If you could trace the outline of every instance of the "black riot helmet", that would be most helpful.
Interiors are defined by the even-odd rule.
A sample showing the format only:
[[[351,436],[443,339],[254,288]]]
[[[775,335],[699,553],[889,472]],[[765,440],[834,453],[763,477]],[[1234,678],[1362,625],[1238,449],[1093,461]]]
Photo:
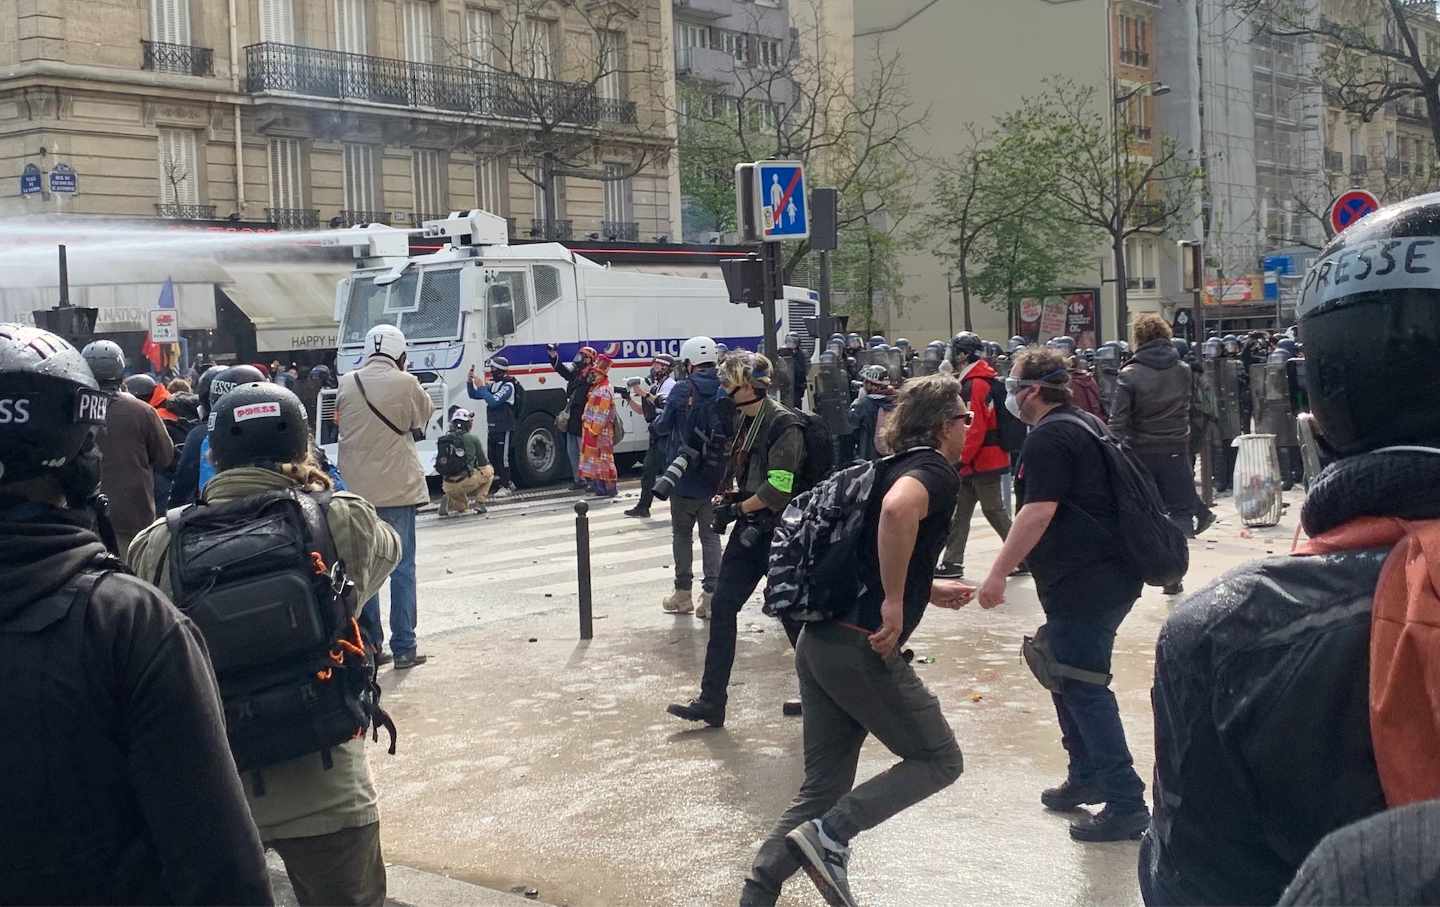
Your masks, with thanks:
[[[220,399],[231,390],[238,386],[268,380],[257,367],[246,365],[238,365],[224,369],[213,377],[209,388],[208,405],[208,412],[215,412]]]
[[[1053,338],[1045,343],[1048,348],[1059,350],[1067,357],[1073,355],[1076,348],[1076,343],[1073,337],[1066,335],[1062,335]]]
[[[157,384],[154,378],[147,374],[137,374],[124,379],[124,389],[133,396],[148,403],[156,390]]]
[[[1434,354],[1440,339],[1440,194],[1428,194],[1386,207],[1338,235],[1322,251],[1304,281],[1297,308],[1306,361],[1306,383],[1313,412],[1327,444],[1342,457],[1391,445],[1440,443],[1440,408],[1433,391],[1440,386],[1440,358]],[[1399,394],[1406,398],[1403,406],[1382,405]]]
[[[210,432],[210,447],[217,469],[226,470],[242,466],[293,463],[304,459],[310,448],[305,411],[298,397],[288,389],[270,382],[258,381],[237,386],[219,397],[213,407],[213,425]]]
[[[984,348],[984,343],[978,335],[972,332],[964,331],[955,335],[951,342],[951,346],[956,358],[964,357],[972,361],[977,358]]]
[[[910,340],[902,337],[897,339],[894,345],[895,348],[902,351],[908,355],[912,350],[913,346]]]
[[[1015,335],[1010,338],[1008,345],[1008,350],[1012,355],[1018,351],[1023,349],[1028,345],[1026,340],[1023,336]]]
[[[117,390],[125,378],[125,358],[119,345],[110,340],[96,340],[85,346],[81,352],[100,388],[107,390]]]
[[[875,334],[870,337],[868,343],[869,348],[874,349],[884,347],[888,345],[887,339],[882,335]]]
[[[1226,356],[1238,356],[1241,351],[1241,345],[1239,340],[1234,334],[1230,334],[1222,338],[1222,347]]]
[[[1187,359],[1190,355],[1190,345],[1188,341],[1183,338],[1176,337],[1172,339],[1172,343],[1182,360]]]
[[[214,365],[207,368],[200,376],[197,382],[196,389],[201,415],[209,413],[209,399],[211,387],[216,376],[225,371],[226,367],[218,365]]]
[[[1206,359],[1216,359],[1220,358],[1223,352],[1223,347],[1221,339],[1213,336],[1206,340],[1203,346],[1203,357]]]
[[[54,472],[72,506],[78,506],[93,494],[99,483],[99,453],[95,441],[96,431],[104,425],[110,396],[101,390],[80,351],[58,335],[32,326],[8,323],[0,325],[0,483],[19,482]]]
[[[1269,353],[1266,358],[1267,365],[1282,365],[1294,356],[1290,351],[1282,348],[1277,348]]]
[[[1299,349],[1298,343],[1293,338],[1285,337],[1278,341],[1276,345],[1277,349],[1282,349],[1287,351],[1293,355],[1298,353]]]

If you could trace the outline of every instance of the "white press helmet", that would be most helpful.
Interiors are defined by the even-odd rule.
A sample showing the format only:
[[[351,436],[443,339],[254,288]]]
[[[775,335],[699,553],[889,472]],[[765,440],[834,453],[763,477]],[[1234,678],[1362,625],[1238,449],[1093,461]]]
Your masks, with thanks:
[[[381,324],[370,329],[366,335],[364,343],[367,357],[384,356],[397,362],[406,351],[406,338],[399,328],[393,325]]]
[[[696,336],[685,341],[681,348],[679,359],[695,367],[716,364],[718,357],[717,344],[712,338],[703,336]]]

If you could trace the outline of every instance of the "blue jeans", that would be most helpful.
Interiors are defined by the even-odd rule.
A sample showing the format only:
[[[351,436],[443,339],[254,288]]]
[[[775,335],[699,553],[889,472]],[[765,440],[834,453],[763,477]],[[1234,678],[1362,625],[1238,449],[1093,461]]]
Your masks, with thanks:
[[[578,484],[580,480],[579,472],[580,468],[581,444],[582,439],[580,435],[573,435],[567,434],[566,439],[567,451],[571,468],[573,481]]]
[[[416,648],[417,600],[415,559],[416,551],[416,507],[412,506],[376,507],[378,516],[399,534],[401,543],[401,560],[390,577],[390,609],[391,651],[396,656],[415,654]],[[368,641],[378,649],[383,648],[384,634],[380,616],[380,599],[378,595],[365,602],[359,622]]]
[[[1093,785],[1099,788],[1107,805],[1126,810],[1144,805],[1144,785],[1135,771],[1114,694],[1109,687],[1066,678],[1062,682],[1061,691],[1052,695],[1059,721],[1063,744],[1069,757],[1069,782],[1078,785]],[[1049,618],[1045,627],[1055,659],[1063,665],[1109,674],[1116,631],[1133,606],[1133,600],[1121,606],[1085,615],[1085,619]]]

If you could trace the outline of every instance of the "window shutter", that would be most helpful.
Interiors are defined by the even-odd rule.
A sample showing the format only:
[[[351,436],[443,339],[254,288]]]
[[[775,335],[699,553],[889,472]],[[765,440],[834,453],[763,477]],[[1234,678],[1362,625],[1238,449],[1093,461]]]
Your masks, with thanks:
[[[261,41],[278,43],[291,44],[295,43],[294,28],[294,18],[292,0],[260,0]]]
[[[376,187],[374,157],[374,148],[368,145],[348,144],[344,146],[344,187],[346,206],[350,211],[371,212],[376,211]]]
[[[271,193],[271,207],[278,209],[300,209],[304,207],[304,190],[301,142],[294,139],[272,139],[269,144],[269,158]]]
[[[404,37],[407,61],[418,63],[430,63],[433,59],[433,31],[431,15],[432,8],[430,3],[425,0],[405,0],[402,10]]]
[[[368,49],[368,32],[365,5],[365,0],[336,0],[336,46],[338,50],[349,53],[364,54]]]
[[[185,0],[152,0],[152,37],[154,41],[182,45],[189,45],[191,41],[189,1]]]
[[[470,9],[468,13],[467,44],[467,52],[471,67],[487,70],[494,69],[494,15],[490,10]]]

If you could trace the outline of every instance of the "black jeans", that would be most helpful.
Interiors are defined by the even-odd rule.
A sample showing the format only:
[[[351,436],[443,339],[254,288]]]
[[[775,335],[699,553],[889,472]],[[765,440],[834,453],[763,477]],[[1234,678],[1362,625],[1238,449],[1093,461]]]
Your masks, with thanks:
[[[496,487],[513,487],[509,463],[511,432],[491,429],[487,437],[487,455],[491,465],[495,471]]]
[[[767,572],[771,532],[763,529],[750,547],[744,544],[746,529],[756,525],[748,520],[735,522],[723,554],[719,575],[711,605],[709,636],[700,697],[704,701],[723,706],[728,700],[728,686],[736,655],[738,614]],[[786,622],[785,629],[793,647],[799,635],[800,625]]]
[[[1064,678],[1060,692],[1052,693],[1064,745],[1069,757],[1068,779],[1072,784],[1098,786],[1106,804],[1124,810],[1144,806],[1144,784],[1135,771],[1113,691],[1107,686]],[[1082,615],[1047,618],[1046,629],[1055,659],[1063,665],[1109,674],[1116,631],[1135,603],[1133,599]]]
[[[649,440],[649,446],[646,453],[641,480],[641,493],[636,509],[643,511],[649,511],[654,498],[653,492],[655,481],[668,464],[664,460],[666,444],[664,439],[652,435]]]
[[[1194,478],[1188,451],[1165,452],[1137,451],[1138,456],[1154,479],[1169,517],[1189,538],[1194,533],[1197,501]]]

